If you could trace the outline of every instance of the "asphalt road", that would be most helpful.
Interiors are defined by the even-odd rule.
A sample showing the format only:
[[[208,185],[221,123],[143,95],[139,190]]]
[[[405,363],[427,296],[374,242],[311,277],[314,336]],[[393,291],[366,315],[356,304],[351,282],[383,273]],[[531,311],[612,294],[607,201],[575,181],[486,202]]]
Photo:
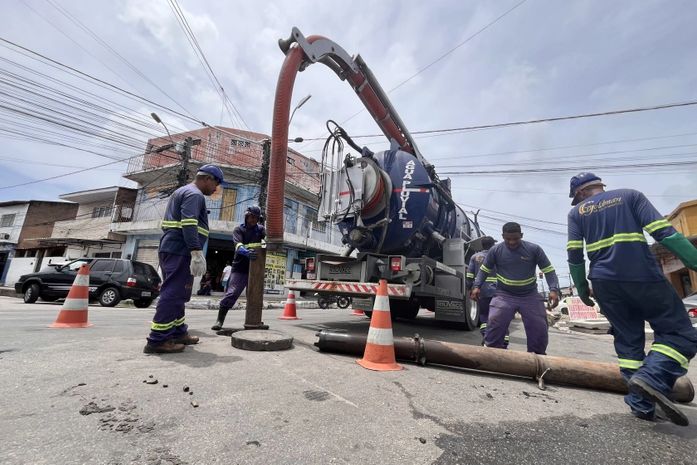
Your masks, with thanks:
[[[697,410],[693,404],[684,408],[693,425],[682,429],[669,423],[647,423],[629,416],[621,395],[554,386],[543,392],[532,381],[440,368],[406,365],[403,371],[378,373],[362,369],[352,357],[320,353],[312,346],[318,328],[341,328],[366,334],[369,322],[344,310],[300,310],[298,321],[278,321],[281,310],[265,310],[265,323],[296,338],[293,350],[274,353],[245,352],[232,348],[228,337],[217,336],[208,329],[216,317],[213,310],[190,310],[186,316],[192,333],[201,336],[202,342],[177,355],[155,356],[141,353],[153,309],[90,307],[91,329],[48,329],[60,307],[55,304],[24,304],[16,298],[0,297],[0,438],[0,463],[5,464],[391,464],[697,464]],[[603,361],[614,361],[610,336],[566,333],[551,329],[549,354]],[[415,323],[396,323],[394,334],[408,336],[416,332],[430,338],[478,345],[479,334],[443,329],[425,314]],[[512,327],[512,350],[525,350],[523,326],[516,320]],[[229,313],[229,326],[240,326],[244,315],[241,311]]]

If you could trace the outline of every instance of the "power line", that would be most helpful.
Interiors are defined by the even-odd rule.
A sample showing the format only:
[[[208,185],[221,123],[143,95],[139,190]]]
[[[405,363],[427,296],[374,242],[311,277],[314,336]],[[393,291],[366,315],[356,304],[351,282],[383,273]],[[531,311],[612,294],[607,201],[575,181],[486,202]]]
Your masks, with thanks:
[[[682,102],[670,103],[624,109],[612,110],[602,112],[590,113],[533,119],[499,123],[450,128],[415,131],[410,132],[413,135],[440,134],[491,129],[516,126],[532,124],[589,118],[641,112],[676,108],[697,105],[697,100],[691,100]],[[371,134],[369,135],[352,135],[352,139],[363,138],[369,138],[384,137],[384,134]],[[313,138],[304,140],[312,141],[323,140],[326,138]]]
[[[611,171],[617,169],[635,169],[654,168],[680,166],[688,166],[697,165],[697,161],[680,161],[676,162],[663,162],[623,165],[580,166],[552,167],[524,169],[498,170],[464,171],[441,172],[442,175],[456,176],[479,175],[514,175],[537,174],[548,174],[554,172],[558,173],[563,172],[577,172],[593,170],[602,171]],[[654,173],[645,173],[649,175]]]

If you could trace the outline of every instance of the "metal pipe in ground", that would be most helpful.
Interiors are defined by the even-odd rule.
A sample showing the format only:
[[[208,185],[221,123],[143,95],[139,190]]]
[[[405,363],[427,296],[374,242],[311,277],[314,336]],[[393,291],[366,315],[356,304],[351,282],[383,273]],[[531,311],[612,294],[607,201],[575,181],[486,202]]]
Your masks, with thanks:
[[[492,373],[499,373],[537,380],[542,389],[545,383],[566,385],[627,394],[627,388],[617,365],[612,363],[594,362],[564,357],[544,356],[531,353],[428,340],[427,341],[416,334],[414,338],[394,338],[395,351],[397,360],[416,362],[423,365],[430,364],[445,365]],[[315,344],[321,351],[357,355],[363,354],[367,337],[363,335],[353,335],[343,331],[322,330],[316,335],[320,338]],[[694,389],[690,380],[684,376],[677,380],[671,396],[675,401],[688,403],[694,399]]]

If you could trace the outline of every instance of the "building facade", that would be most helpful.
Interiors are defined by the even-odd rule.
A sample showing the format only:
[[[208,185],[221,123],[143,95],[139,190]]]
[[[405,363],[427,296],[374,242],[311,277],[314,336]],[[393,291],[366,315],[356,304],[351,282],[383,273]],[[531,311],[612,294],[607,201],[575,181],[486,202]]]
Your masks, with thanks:
[[[677,257],[660,244],[656,243],[651,248],[659,261],[666,276],[681,297],[686,297],[697,290],[697,272],[687,269]],[[676,230],[681,233],[697,246],[697,199],[692,201],[684,202],[677,206],[667,217]]]
[[[198,142],[192,149],[187,171],[187,178],[190,182],[200,166],[210,163],[220,166],[225,175],[225,182],[214,195],[206,198],[209,214],[209,239],[205,252],[209,269],[219,290],[223,267],[234,258],[233,229],[244,221],[244,213],[248,206],[259,204],[262,167],[264,162],[263,141],[270,138],[263,134],[231,128],[206,128],[172,135],[172,140],[164,138],[149,140],[144,155],[130,161],[125,177],[139,184],[132,220],[115,222],[111,231],[126,236],[122,256],[149,263],[156,267],[158,263],[157,250],[162,233],[161,223],[169,197],[176,188],[182,167],[181,154],[174,150],[160,151],[160,147],[183,141],[188,136]],[[320,166],[318,162],[289,149],[285,192],[284,251],[267,254],[266,292],[281,292],[286,278],[293,274],[299,277],[303,270],[304,259],[319,252],[341,253],[342,249],[339,231],[317,221]]]
[[[41,239],[50,237],[52,233],[56,222],[74,218],[77,213],[78,204],[67,202],[29,200],[31,201],[14,201],[0,202],[0,283],[11,286],[23,274],[37,271],[46,263],[54,259],[63,257],[66,251],[65,246],[43,243]]]

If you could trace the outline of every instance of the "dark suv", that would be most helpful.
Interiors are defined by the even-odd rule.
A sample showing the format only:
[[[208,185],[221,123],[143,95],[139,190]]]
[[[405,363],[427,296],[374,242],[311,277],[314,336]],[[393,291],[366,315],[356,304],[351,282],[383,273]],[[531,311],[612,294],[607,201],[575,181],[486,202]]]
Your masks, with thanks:
[[[141,308],[149,307],[155,298],[159,295],[160,278],[153,266],[141,262],[123,259],[101,258],[83,258],[61,265],[49,265],[51,269],[21,276],[15,287],[17,293],[23,294],[25,303],[34,303],[39,297],[46,301],[54,301],[67,296],[81,265],[87,263],[90,267],[90,284],[89,288],[90,300],[96,300],[104,307],[112,307],[118,304],[121,300],[132,299],[136,307]]]

